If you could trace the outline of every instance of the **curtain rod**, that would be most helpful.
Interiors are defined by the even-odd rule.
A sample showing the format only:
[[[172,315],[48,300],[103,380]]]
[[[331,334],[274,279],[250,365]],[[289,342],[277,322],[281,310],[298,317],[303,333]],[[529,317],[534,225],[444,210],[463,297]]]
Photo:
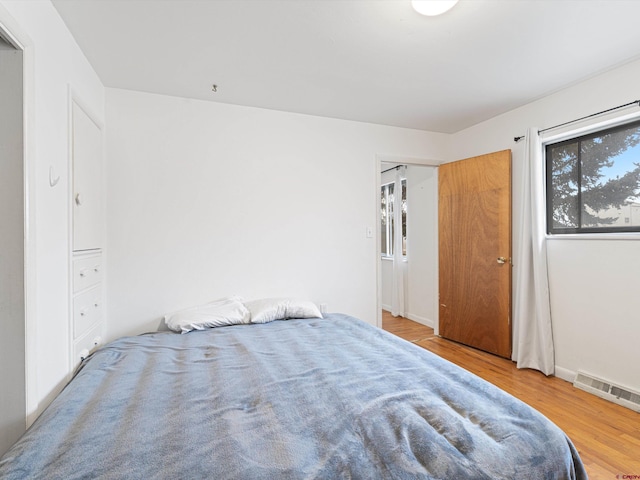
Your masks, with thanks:
[[[401,167],[406,167],[406,165],[405,165],[401,164],[403,165],[398,165],[394,167],[387,169],[381,172],[381,174],[392,170],[397,169]]]
[[[543,129],[538,131],[539,134],[549,130],[564,126],[590,118],[607,113],[630,106],[636,104],[640,107],[640,100],[637,100],[621,105],[605,110],[582,117],[550,127]],[[518,136],[514,138],[514,142],[518,142],[520,140],[524,138],[524,136]]]

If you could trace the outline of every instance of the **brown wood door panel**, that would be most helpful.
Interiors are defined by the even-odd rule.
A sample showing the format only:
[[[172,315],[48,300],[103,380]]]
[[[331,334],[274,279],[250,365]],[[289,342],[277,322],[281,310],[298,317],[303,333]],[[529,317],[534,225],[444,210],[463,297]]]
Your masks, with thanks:
[[[442,165],[439,169],[439,246],[440,334],[444,337],[505,357],[511,357],[511,328],[510,323],[511,303],[511,155],[509,150]],[[507,260],[503,265],[497,261],[500,256]]]

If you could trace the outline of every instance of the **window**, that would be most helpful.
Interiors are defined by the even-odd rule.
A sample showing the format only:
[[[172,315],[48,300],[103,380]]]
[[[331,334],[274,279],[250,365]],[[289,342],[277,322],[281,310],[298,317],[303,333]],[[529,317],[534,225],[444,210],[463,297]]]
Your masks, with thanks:
[[[547,218],[547,232],[552,234],[618,232],[640,232],[640,122],[634,122],[546,146]]]
[[[393,250],[395,230],[394,221],[394,183],[386,184],[381,187],[381,243],[382,255],[388,257],[392,257],[394,253]],[[401,181],[402,188],[401,197],[402,219],[402,255],[406,257],[406,213],[407,209],[406,194],[406,178]]]

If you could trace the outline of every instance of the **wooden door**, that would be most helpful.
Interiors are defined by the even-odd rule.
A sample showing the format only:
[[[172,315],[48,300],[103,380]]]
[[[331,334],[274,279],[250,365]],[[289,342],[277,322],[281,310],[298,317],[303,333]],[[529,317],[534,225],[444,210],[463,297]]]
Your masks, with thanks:
[[[439,196],[439,332],[441,336],[485,351],[509,358],[511,354],[511,156],[510,149],[494,153],[441,165],[438,172]]]

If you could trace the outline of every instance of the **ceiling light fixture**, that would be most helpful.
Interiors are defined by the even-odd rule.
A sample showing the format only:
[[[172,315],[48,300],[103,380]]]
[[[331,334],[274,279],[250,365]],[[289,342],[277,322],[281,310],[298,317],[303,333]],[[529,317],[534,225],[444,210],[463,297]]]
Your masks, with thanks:
[[[434,16],[442,14],[446,12],[452,8],[459,0],[412,0],[412,5],[415,10],[419,13],[423,15],[430,16]]]

